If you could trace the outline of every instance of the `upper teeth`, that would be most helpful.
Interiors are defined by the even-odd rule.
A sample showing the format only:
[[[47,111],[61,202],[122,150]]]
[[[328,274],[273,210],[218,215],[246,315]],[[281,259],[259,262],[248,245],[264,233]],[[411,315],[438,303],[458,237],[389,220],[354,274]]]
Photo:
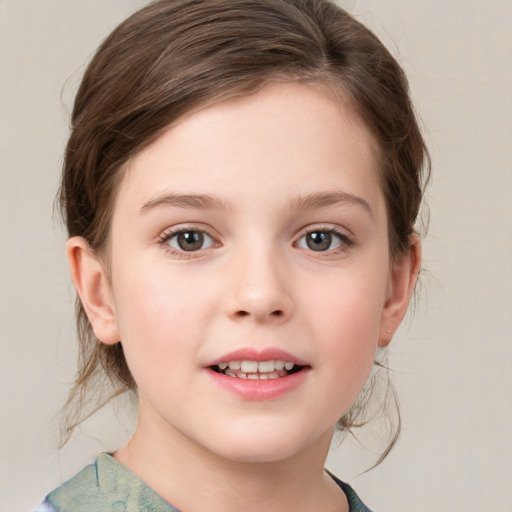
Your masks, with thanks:
[[[294,367],[294,363],[281,360],[258,361],[244,360],[238,360],[234,361],[224,362],[218,364],[219,370],[224,370],[228,368],[232,370],[240,370],[245,373],[254,373],[258,372],[263,373],[268,373],[283,369],[290,370]]]

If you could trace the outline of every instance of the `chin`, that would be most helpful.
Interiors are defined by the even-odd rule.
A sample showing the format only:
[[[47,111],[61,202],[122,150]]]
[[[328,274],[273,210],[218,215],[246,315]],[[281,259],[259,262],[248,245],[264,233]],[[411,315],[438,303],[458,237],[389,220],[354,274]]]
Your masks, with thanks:
[[[326,454],[328,449],[332,435],[332,430],[325,434],[315,436],[311,433],[307,434],[299,424],[285,429],[274,426],[248,428],[244,430],[232,430],[220,439],[213,449],[217,454],[235,462],[246,463],[272,463],[287,460],[306,452],[313,444],[326,442]]]

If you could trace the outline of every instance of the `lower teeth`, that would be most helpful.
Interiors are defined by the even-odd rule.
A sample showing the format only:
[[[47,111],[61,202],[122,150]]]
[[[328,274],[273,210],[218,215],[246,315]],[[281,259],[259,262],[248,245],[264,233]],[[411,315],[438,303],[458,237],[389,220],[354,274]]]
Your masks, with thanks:
[[[245,373],[239,372],[235,373],[227,368],[226,370],[219,372],[225,375],[237,378],[255,380],[270,380],[280,378],[285,376],[289,374],[289,372],[285,370],[263,373],[257,372],[259,373]]]
[[[299,371],[304,368],[295,364],[291,370],[286,370],[285,368],[278,370],[277,369],[271,372],[261,372],[245,373],[240,370],[234,370],[229,368],[221,369],[217,366],[210,367],[211,369],[221,374],[232,377],[237,378],[255,380],[269,380],[281,378],[290,375]]]

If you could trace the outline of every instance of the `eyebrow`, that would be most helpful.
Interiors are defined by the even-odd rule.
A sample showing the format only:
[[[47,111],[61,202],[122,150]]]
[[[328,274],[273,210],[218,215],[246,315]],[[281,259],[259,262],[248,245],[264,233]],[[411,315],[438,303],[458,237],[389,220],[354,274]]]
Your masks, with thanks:
[[[227,201],[211,195],[205,194],[175,194],[171,193],[162,195],[150,200],[141,207],[140,213],[145,214],[155,209],[163,207],[175,207],[189,209],[233,210],[232,204]],[[362,207],[373,219],[374,215],[368,202],[364,199],[356,195],[339,191],[331,191],[311,193],[305,196],[297,196],[291,201],[290,208],[293,211],[302,211],[310,209],[316,209],[343,204],[353,205]]]
[[[316,209],[339,205],[343,204],[347,204],[361,207],[373,218],[374,214],[372,209],[367,201],[361,197],[350,193],[339,191],[330,191],[328,192],[320,192],[314,193],[304,196],[298,196],[293,199],[291,205],[292,210],[301,210]]]
[[[145,214],[154,209],[168,206],[189,209],[206,209],[229,210],[231,209],[231,205],[226,201],[220,199],[214,196],[202,194],[165,194],[150,200],[141,207],[140,212],[141,214]]]

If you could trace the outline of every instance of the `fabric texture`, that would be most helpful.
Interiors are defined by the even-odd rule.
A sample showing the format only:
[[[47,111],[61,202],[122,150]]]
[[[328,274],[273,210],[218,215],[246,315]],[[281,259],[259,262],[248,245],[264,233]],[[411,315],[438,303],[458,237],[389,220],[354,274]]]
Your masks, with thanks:
[[[171,512],[180,512],[161,497],[136,475],[108,454],[104,453],[98,456],[95,462],[85,467],[75,476],[50,493],[43,502],[34,512]],[[345,493],[349,502],[350,512],[372,512],[362,502],[350,486],[329,473],[329,474]]]

